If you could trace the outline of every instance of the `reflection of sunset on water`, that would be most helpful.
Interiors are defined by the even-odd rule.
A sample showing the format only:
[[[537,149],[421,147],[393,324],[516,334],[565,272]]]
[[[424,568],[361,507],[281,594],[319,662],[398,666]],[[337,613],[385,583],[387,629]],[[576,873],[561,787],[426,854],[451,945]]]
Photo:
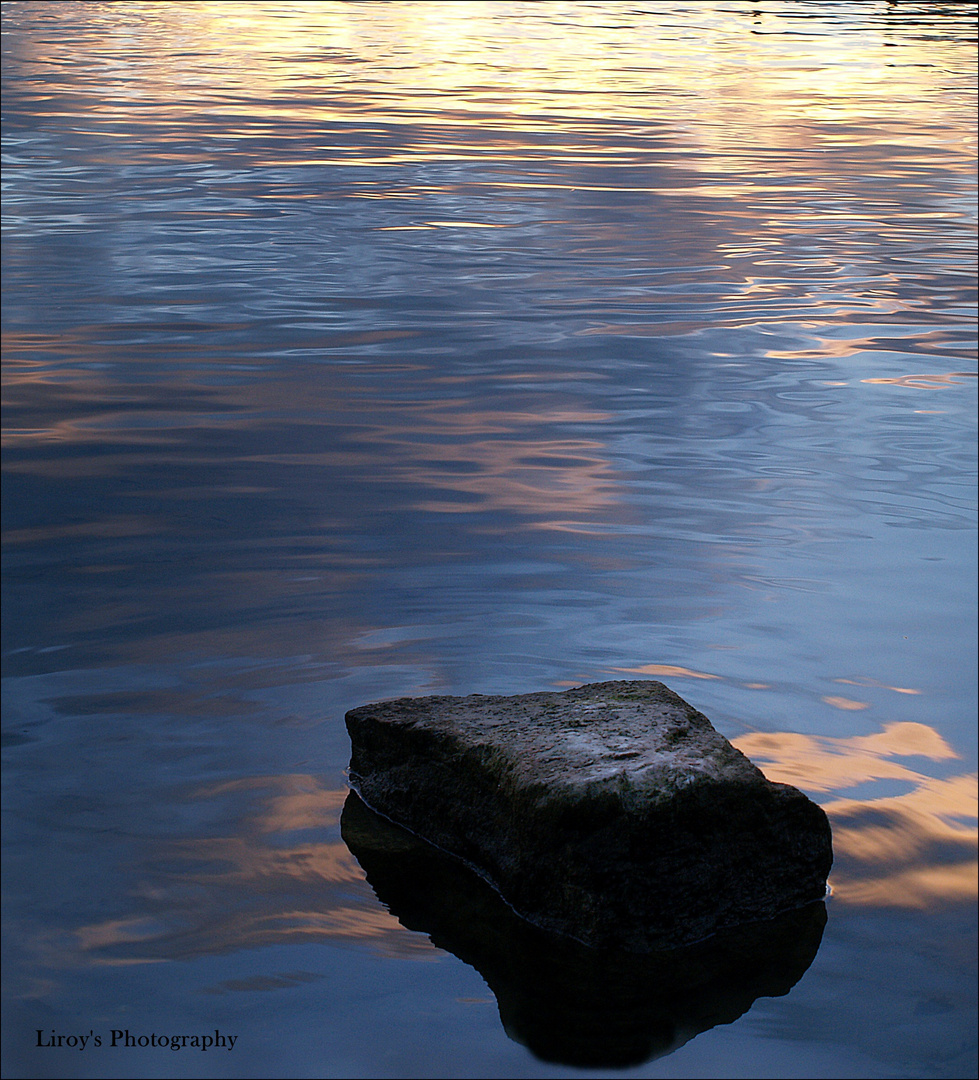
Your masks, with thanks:
[[[760,767],[825,801],[836,831],[835,897],[819,957],[789,997],[758,1000],[752,1016],[683,1047],[692,1075],[743,1073],[963,1076],[971,1069],[947,1049],[973,1034],[972,971],[955,967],[975,890],[972,640],[974,377],[975,5],[921,1],[546,2],[136,2],[7,4],[4,9],[4,766],[7,776],[5,982],[20,1007],[10,1076],[37,1073],[36,1027],[129,1027],[237,1015],[253,1072],[439,1075],[447,1060],[505,1078],[552,1073],[456,1002],[486,995],[477,970],[402,925],[378,900],[340,832],[349,708],[408,695],[530,692],[609,678],[662,678],[740,742]]]
[[[136,900],[145,913],[80,927],[75,935],[78,958],[104,964],[132,964],[306,940],[358,942],[388,955],[427,958],[433,948],[423,936],[410,933],[376,902],[359,865],[341,840],[319,838],[334,833],[347,790],[328,790],[312,775],[250,777],[216,784],[197,792],[196,800],[258,799],[256,811],[244,817],[237,834],[167,843],[141,870],[153,880]],[[832,878],[834,897],[840,902],[872,906],[923,907],[943,901],[970,900],[976,893],[976,776],[929,777],[894,758],[910,757],[942,762],[959,757],[931,726],[908,722],[889,724],[875,734],[845,738],[757,732],[733,740],[774,781],[794,784],[811,794],[830,795],[874,781],[900,781],[914,786],[907,794],[882,797],[836,797],[822,803],[833,825],[835,862]],[[309,838],[297,839],[295,832],[315,830]]]
[[[849,12],[829,9],[807,12],[814,34],[803,42],[773,31],[778,21],[759,4],[728,4],[692,30],[684,12],[643,23],[630,3],[549,3],[545,19],[536,4],[508,4],[506,21],[499,19],[499,4],[487,2],[373,4],[368,23],[359,10],[342,3],[255,3],[230,9],[226,3],[200,2],[175,7],[153,3],[129,3],[128,22],[138,24],[140,43],[160,42],[160,53],[129,51],[135,30],[106,18],[103,27],[118,51],[114,92],[128,106],[194,93],[207,94],[232,115],[243,110],[234,97],[247,89],[247,115],[281,115],[275,96],[321,91],[308,105],[330,118],[332,80],[370,79],[377,111],[433,112],[437,94],[439,114],[507,111],[530,127],[545,110],[622,119],[647,117],[650,81],[663,81],[698,98],[685,111],[703,117],[704,101],[713,102],[713,121],[701,124],[721,148],[737,144],[739,129],[748,128],[767,145],[796,141],[790,126],[802,118],[822,124],[864,119],[870,106],[886,112],[911,110],[926,130],[934,120],[934,105],[920,90],[932,87],[932,68],[944,45],[940,40],[902,40],[904,62],[897,68],[889,51],[900,22],[878,15],[875,29],[847,34]],[[212,79],[205,83],[188,59],[206,57]],[[504,97],[494,77],[500,66],[514,75]],[[379,59],[365,73],[358,62],[366,49]],[[754,110],[760,101],[769,107],[763,115]],[[744,35],[746,20],[755,36]]]
[[[891,378],[872,378],[860,380],[864,383],[892,385],[918,389],[923,388],[955,386],[962,378],[976,377],[976,373],[966,372],[954,372],[946,374],[932,374],[908,375]]]
[[[257,800],[258,811],[243,818],[237,835],[168,842],[140,871],[153,879],[134,898],[145,914],[90,924],[75,931],[76,959],[107,965],[148,963],[278,944],[312,941],[360,943],[384,955],[430,958],[434,949],[425,938],[410,933],[375,901],[360,866],[337,835],[340,812],[348,791],[325,789],[314,776],[296,775],[245,778],[215,784],[197,792],[195,800],[219,805],[227,799]],[[294,832],[315,829],[314,837],[297,841]]]
[[[651,664],[633,668],[619,668],[614,670],[629,673],[667,677],[686,677],[711,680],[722,678],[718,675],[704,672],[696,671],[677,665]]]
[[[977,779],[974,774],[935,778],[893,759],[904,757],[924,758],[938,763],[959,758],[935,729],[922,723],[887,723],[878,734],[840,738],[787,733],[750,733],[732,741],[773,781],[792,784],[811,794],[831,794],[876,781],[899,781],[913,786],[911,791],[899,795],[844,797],[820,800],[832,823],[835,862],[831,878],[834,896],[842,902],[874,906],[925,907],[937,902],[974,899],[977,889]]]

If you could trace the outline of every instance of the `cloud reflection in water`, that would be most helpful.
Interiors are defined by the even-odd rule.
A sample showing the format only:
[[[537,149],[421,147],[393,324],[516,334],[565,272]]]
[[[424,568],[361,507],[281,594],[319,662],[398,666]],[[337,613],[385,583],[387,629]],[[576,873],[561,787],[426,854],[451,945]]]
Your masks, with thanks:
[[[223,813],[241,812],[239,829],[227,835],[173,841],[159,845],[146,863],[133,870],[153,884],[142,889],[132,917],[90,924],[76,930],[75,959],[98,963],[143,962],[318,939],[361,944],[387,954],[422,958],[432,952],[425,938],[409,933],[375,901],[360,866],[338,836],[339,818],[347,791],[324,788],[315,776],[297,774],[239,779],[197,789],[193,801],[225,805]],[[938,732],[921,723],[895,723],[868,737],[832,738],[786,733],[751,733],[733,741],[776,782],[792,783],[814,794],[833,794],[873,781],[900,781],[914,785],[908,794],[880,797],[838,797],[823,803],[833,825],[835,862],[832,880],[834,901],[864,905],[917,907],[975,897],[976,780],[974,776],[931,777],[899,761],[904,756],[944,763],[958,758]]]
[[[919,722],[887,723],[878,734],[841,738],[785,733],[752,733],[733,740],[736,746],[757,764],[770,780],[796,785],[813,794],[837,794],[836,799],[820,800],[832,823],[835,864],[831,878],[834,898],[842,902],[874,906],[924,908],[936,903],[973,900],[977,892],[977,779],[975,774],[937,778],[894,759],[911,757],[944,763],[959,757],[935,729]],[[900,781],[911,786],[911,790],[899,795],[847,797],[838,794],[856,786],[881,781]]]

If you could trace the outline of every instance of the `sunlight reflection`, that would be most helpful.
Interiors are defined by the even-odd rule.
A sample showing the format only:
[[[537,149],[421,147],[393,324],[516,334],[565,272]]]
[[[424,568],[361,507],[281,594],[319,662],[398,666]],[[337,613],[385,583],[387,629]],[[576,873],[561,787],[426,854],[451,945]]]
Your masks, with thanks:
[[[301,940],[362,942],[388,955],[430,957],[436,953],[429,941],[404,929],[396,918],[377,904],[360,865],[338,835],[339,816],[348,791],[327,789],[312,774],[246,777],[199,789],[196,800],[243,801],[235,834],[165,843],[145,867],[153,881],[141,891],[139,913],[81,927],[73,934],[77,956],[98,964],[142,963]],[[823,805],[833,824],[835,861],[832,883],[837,900],[860,905],[923,907],[933,903],[969,899],[976,894],[976,777],[968,774],[936,779],[894,759],[908,756],[942,762],[959,758],[939,733],[927,725],[903,721],[869,735],[838,738],[783,732],[755,732],[733,740],[775,782],[791,783],[811,793],[841,793]],[[856,797],[841,794],[857,786],[879,781],[908,783],[912,789],[906,794]],[[708,674],[666,665],[651,665],[655,672],[714,678]]]
[[[890,690],[898,693],[910,695],[920,695],[922,691],[918,689],[912,688],[891,686],[868,677],[864,677],[859,679],[838,678],[833,681],[838,683],[859,686],[868,686],[877,687]]]
[[[841,797],[822,804],[832,823],[835,861],[831,881],[835,898],[849,903],[901,907],[924,907],[931,903],[973,899],[977,892],[977,777],[972,773],[937,779],[892,759],[899,757],[917,757],[939,762],[959,757],[935,729],[923,723],[891,723],[875,734],[845,738],[757,732],[734,739],[734,745],[753,760],[771,780],[794,785],[810,793],[840,792],[871,782],[900,781],[912,785],[912,790],[900,795]]]
[[[861,383],[878,384],[883,384],[922,389],[960,385],[959,380],[971,377],[976,377],[976,373],[964,372],[953,372],[946,374],[911,374],[899,377],[883,378],[885,377],[860,379]]]
[[[374,111],[455,113],[459,116],[505,110],[531,127],[543,111],[623,118],[647,114],[651,79],[685,89],[696,98],[696,110],[710,109],[715,123],[699,125],[701,142],[720,148],[736,147],[744,131],[762,131],[767,145],[799,145],[798,119],[817,124],[866,117],[869,101],[886,108],[897,97],[903,110],[919,114],[923,128],[933,119],[934,102],[920,90],[933,79],[932,68],[941,58],[942,42],[906,40],[904,63],[896,70],[888,50],[891,40],[886,19],[858,36],[841,33],[837,12],[810,12],[811,33],[798,42],[789,34],[744,34],[747,20],[760,14],[752,4],[711,10],[692,35],[683,16],[642,18],[632,4],[549,3],[544,18],[539,5],[513,4],[501,20],[498,3],[485,2],[373,4],[368,22],[357,5],[326,3],[254,3],[229,9],[226,3],[204,2],[188,6],[130,3],[129,16],[145,25],[141,37],[182,42],[179,50],[161,48],[159,55],[127,51],[131,33],[124,23],[106,19],[106,29],[119,44],[114,66],[117,99],[150,87],[179,103],[190,89],[202,89],[182,60],[185,54],[209,56],[228,111],[237,104],[227,95],[248,85],[247,108],[251,116],[271,97],[302,92],[324,118],[332,113],[327,96],[311,96],[329,80],[361,76],[356,59],[367,51],[380,59],[372,68]],[[511,70],[513,77],[505,99],[487,70],[488,63]],[[849,137],[873,145],[875,132]],[[126,77],[134,68],[142,71],[139,83]],[[754,106],[761,100],[769,106],[762,113]],[[281,101],[268,114],[281,116]]]
[[[693,670],[676,665],[650,664],[639,667],[627,668],[614,668],[615,671],[658,676],[687,677],[712,680],[722,678],[722,676]]]
[[[74,932],[74,947],[83,959],[98,964],[142,963],[309,940],[365,943],[384,955],[430,958],[437,952],[427,939],[406,931],[394,916],[377,904],[360,865],[339,837],[339,815],[349,791],[324,788],[313,775],[251,776],[199,789],[194,798],[205,801],[244,800],[244,814],[235,835],[176,841],[163,845],[142,869],[150,872],[154,884],[144,886],[138,901],[148,913],[84,926]],[[316,835],[306,840],[294,834],[313,829]]]
[[[825,703],[831,706],[842,710],[853,711],[862,710],[869,707],[869,703],[846,698],[841,696],[824,696],[821,700]]]
[[[359,440],[370,444],[369,454],[378,473],[415,487],[433,489],[444,497],[416,500],[414,508],[436,513],[515,512],[537,519],[535,527],[563,529],[580,523],[554,519],[555,515],[580,514],[587,517],[609,509],[619,500],[615,475],[606,457],[607,447],[593,439],[543,437],[550,429],[567,424],[597,423],[605,417],[594,410],[573,411],[548,408],[538,413],[480,409],[464,410],[460,401],[431,402],[418,409],[404,409],[412,418],[395,426],[378,424]]]

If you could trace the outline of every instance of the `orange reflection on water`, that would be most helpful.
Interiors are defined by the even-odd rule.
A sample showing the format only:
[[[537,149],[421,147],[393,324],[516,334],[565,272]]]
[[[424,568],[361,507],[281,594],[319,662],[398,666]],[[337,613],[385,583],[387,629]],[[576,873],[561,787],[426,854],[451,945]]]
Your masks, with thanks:
[[[793,784],[808,792],[827,792],[844,789],[872,780],[886,779],[921,780],[922,775],[891,759],[904,756],[923,756],[937,761],[959,758],[938,732],[925,724],[905,722],[885,725],[882,732],[873,735],[838,738],[784,732],[776,733],[754,732],[733,740],[734,745],[749,757],[772,781]]]
[[[858,686],[866,686],[877,687],[899,693],[909,695],[918,695],[923,692],[919,689],[904,687],[891,686],[868,677],[863,677],[859,679],[838,678],[834,680],[836,683]]]
[[[494,111],[506,108],[531,123],[546,109],[597,117],[625,117],[647,112],[649,92],[663,85],[697,98],[696,108],[712,102],[715,138],[723,144],[737,140],[732,127],[747,123],[744,111],[765,101],[769,108],[751,113],[751,130],[763,126],[769,146],[787,120],[837,121],[866,114],[869,101],[912,112],[926,129],[946,100],[927,93],[954,50],[939,38],[903,36],[903,64],[895,65],[891,52],[897,28],[883,18],[859,35],[841,32],[831,13],[813,9],[805,24],[807,36],[783,32],[793,25],[757,5],[699,7],[693,23],[686,12],[640,12],[633,3],[502,4],[491,2],[394,2],[367,6],[329,3],[253,3],[233,6],[214,1],[183,5],[130,3],[125,21],[109,18],[95,8],[93,31],[118,40],[115,93],[106,104],[131,96],[131,69],[141,70],[143,87],[157,74],[156,93],[182,100],[202,84],[194,65],[203,67],[224,92],[226,109],[236,105],[234,93],[247,86],[249,109],[265,99],[322,89],[324,78],[362,79],[355,62],[365,52],[377,58],[370,71],[378,111],[393,105],[423,110],[430,95],[439,94],[439,110]],[[132,50],[134,33],[157,48]],[[321,94],[307,99],[326,112],[330,100]],[[499,80],[501,71],[512,75],[508,87]]]
[[[918,723],[891,723],[875,734],[846,738],[755,732],[732,741],[774,781],[792,784],[810,793],[838,792],[877,781],[902,781],[912,786],[904,795],[841,797],[822,803],[833,827],[834,865],[832,880],[834,896],[846,902],[881,906],[924,907],[935,902],[972,900],[977,894],[977,775],[964,773],[944,779],[930,776],[893,759],[903,757],[925,758],[939,763],[960,757],[933,727]]]
[[[698,671],[675,665],[651,664],[633,668],[614,668],[615,671],[647,675],[678,677],[684,677],[713,680],[722,678],[722,676]]]
[[[420,500],[414,504],[417,509],[440,513],[489,512],[509,511],[534,516],[574,513],[590,515],[615,503],[612,469],[601,455],[602,444],[589,440],[547,440],[528,442],[508,441],[466,443],[466,455],[476,467],[474,473],[448,475],[436,467],[442,462],[459,461],[459,448],[430,445],[423,450],[427,460],[410,467],[406,474],[410,482],[445,489],[453,495],[466,495],[470,501],[462,502],[438,499]],[[550,519],[535,522],[538,528],[551,527]],[[569,524],[563,520],[558,526]]]
[[[841,696],[825,696],[820,699],[825,703],[831,706],[842,710],[853,711],[862,710],[869,707],[869,703],[846,698]]]
[[[159,524],[150,516],[120,515],[109,515],[97,521],[17,529],[3,532],[3,544],[31,544],[69,538],[96,537],[101,538],[152,535],[159,531]]]
[[[595,440],[563,436],[560,429],[567,424],[597,423],[607,418],[597,411],[550,408],[529,412],[483,407],[466,408],[466,403],[448,400],[405,409],[397,424],[378,423],[357,440],[370,445],[364,461],[372,463],[377,477],[394,479],[413,488],[430,489],[444,497],[416,499],[414,508],[431,512],[457,514],[470,512],[515,513],[538,519],[534,527],[562,529],[579,524],[565,520],[564,515],[581,515],[587,518],[608,510],[618,502],[618,486],[603,443]]]
[[[145,883],[135,900],[145,913],[82,926],[74,932],[73,958],[101,965],[145,963],[300,941],[361,942],[384,954],[425,958],[437,952],[427,940],[404,929],[395,917],[377,903],[358,862],[339,837],[339,817],[348,789],[327,789],[312,775],[256,776],[213,785],[196,792],[197,800],[244,800],[254,811],[235,818],[239,828],[231,835],[171,842],[161,846],[141,868]],[[307,829],[316,833],[307,839],[294,835]]]
[[[280,793],[268,796],[264,802],[263,812],[252,819],[252,827],[263,833],[283,832],[300,829],[329,827],[335,825],[346,795],[346,790],[324,790],[317,779],[309,775],[295,774],[276,777],[248,777],[222,783],[206,789],[206,797],[212,798],[231,792],[266,789],[272,787]]]
[[[81,130],[124,147],[133,115],[169,133],[212,112],[221,116],[223,141],[276,138],[298,121],[327,129],[307,162],[329,167],[341,160],[377,167],[412,162],[475,159],[488,153],[588,164],[601,159],[627,168],[636,160],[632,150],[607,145],[608,123],[639,122],[643,142],[671,135],[685,168],[731,178],[739,198],[760,191],[757,149],[766,150],[761,180],[798,178],[795,168],[778,160],[800,153],[834,154],[834,165],[818,175],[883,175],[906,166],[886,159],[891,124],[900,124],[902,143],[933,152],[939,131],[941,152],[968,152],[975,120],[949,90],[971,78],[960,42],[935,34],[909,33],[887,4],[857,33],[849,33],[839,5],[811,5],[804,14],[794,5],[690,5],[673,10],[624,2],[521,4],[392,0],[384,4],[211,2],[187,4],[128,3],[121,19],[114,4],[62,5],[58,18],[70,20],[80,6],[85,16],[65,37],[79,54],[78,35],[90,34],[103,61],[78,88],[86,97],[87,123]],[[64,46],[53,36],[14,43],[16,60],[41,81],[52,70],[63,76]],[[328,127],[353,122],[372,136],[356,155]],[[514,132],[548,134],[547,146],[511,145]],[[415,135],[422,126],[438,127],[441,143]],[[190,161],[168,140],[160,156]],[[821,217],[846,216],[847,210],[824,205]],[[384,138],[392,123],[403,128],[402,138]],[[555,127],[554,118],[571,118],[566,131]],[[311,197],[295,191],[279,197]]]
[[[160,926],[154,920],[138,917],[110,920],[105,922],[79,928],[76,932],[78,947],[83,951],[95,950],[108,946],[141,941],[159,934]]]
[[[233,834],[166,843],[140,866],[143,883],[134,900],[139,910],[127,918],[112,918],[77,928],[64,960],[109,965],[148,963],[299,941],[360,942],[389,955],[431,958],[436,950],[424,937],[406,931],[394,916],[378,905],[359,865],[339,837],[337,820],[348,791],[325,788],[315,776],[295,774],[244,778],[210,786],[195,793],[197,801],[243,800],[246,806],[229,814],[237,824]],[[959,757],[938,732],[924,723],[890,723],[877,733],[846,738],[755,732],[734,741],[774,781],[791,783],[811,792],[840,792],[873,781],[903,781],[912,787],[906,794],[862,798],[842,795],[823,804],[834,829],[833,895],[847,903],[882,906],[922,907],[940,901],[968,900],[976,895],[976,777],[970,774],[936,779],[894,759],[908,756],[942,763]]]
[[[165,391],[132,386],[120,387],[109,374],[79,366],[96,355],[111,362],[137,351],[137,346],[94,345],[81,333],[65,334],[60,346],[71,353],[73,367],[57,379],[64,387],[60,408],[90,408],[82,417],[10,429],[4,437],[27,444],[66,443],[76,451],[70,455],[13,458],[6,467],[12,471],[77,478],[123,472],[150,453],[159,465],[190,460],[188,445],[219,428],[250,432],[264,430],[269,413],[280,411],[298,418],[291,430],[310,425],[310,443],[322,445],[320,425],[349,434],[343,445],[322,450],[239,455],[235,461],[325,469],[357,478],[365,485],[396,483],[414,509],[456,515],[468,512],[521,514],[536,528],[581,530],[584,518],[609,518],[610,508],[622,499],[605,443],[567,432],[584,424],[594,428],[610,418],[600,410],[576,407],[570,394],[566,404],[520,409],[476,397],[443,397],[419,402],[363,393],[339,377],[311,385],[301,377],[270,380],[246,377],[233,386],[196,386],[193,364]],[[28,413],[50,416],[51,397],[43,387],[47,368],[24,351],[31,343],[20,342],[16,365],[8,366],[10,401]],[[329,334],[322,341],[323,348],[376,342],[407,333],[378,331],[367,334]],[[91,523],[84,535],[117,535],[110,523]],[[132,535],[157,529],[158,522],[131,523]],[[207,447],[198,461],[211,467],[221,460]],[[596,376],[571,370],[560,373],[558,381]],[[435,377],[421,367],[418,376],[439,383],[466,380]],[[104,445],[120,446],[112,455],[96,452]],[[203,498],[214,488],[188,493],[186,497]],[[29,539],[52,539],[47,533]],[[92,454],[80,452],[90,443]]]
[[[960,384],[960,380],[971,377],[976,378],[976,372],[952,372],[945,374],[911,374],[899,377],[883,378],[870,378],[859,380],[863,383],[893,385],[909,388],[941,388]]]
[[[977,891],[977,864],[974,853],[976,844],[977,784],[975,776],[962,775],[943,780],[924,777],[911,793],[867,802],[843,798],[823,806],[833,823],[835,849],[846,857],[842,874],[833,876],[834,895],[850,903],[923,908],[936,901],[975,899]],[[862,871],[855,875],[849,867],[856,865]]]

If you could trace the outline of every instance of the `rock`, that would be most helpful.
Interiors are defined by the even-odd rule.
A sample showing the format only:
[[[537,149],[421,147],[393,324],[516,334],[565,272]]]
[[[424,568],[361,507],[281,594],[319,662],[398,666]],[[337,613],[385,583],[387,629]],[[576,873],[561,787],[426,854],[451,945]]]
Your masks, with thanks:
[[[494,886],[517,913],[538,926],[600,948],[647,953],[699,941],[721,929],[769,918],[823,898],[832,858],[830,827],[823,811],[793,786],[771,783],[698,712],[658,681],[613,681],[566,690],[505,697],[491,696],[405,698],[352,709],[345,717],[352,744],[349,783],[369,807],[463,861]]]

